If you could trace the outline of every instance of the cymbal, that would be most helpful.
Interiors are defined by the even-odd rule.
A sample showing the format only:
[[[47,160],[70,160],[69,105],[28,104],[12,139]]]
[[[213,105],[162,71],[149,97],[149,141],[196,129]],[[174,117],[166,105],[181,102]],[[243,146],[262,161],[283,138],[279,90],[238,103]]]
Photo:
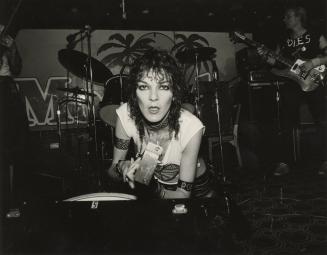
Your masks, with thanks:
[[[73,87],[75,88],[57,88],[57,90],[71,93],[78,95],[84,95],[93,96],[97,96],[94,93],[88,92],[84,90],[77,87]]]
[[[197,47],[199,48],[195,48],[187,49],[176,54],[176,57],[180,62],[185,63],[195,63],[197,56],[198,61],[205,61],[211,59],[216,51],[216,49],[211,47]]]
[[[61,49],[58,53],[58,58],[60,63],[69,71],[75,75],[81,78],[87,78],[89,81],[91,77],[91,71],[86,72],[86,68],[88,65],[88,56],[81,52],[75,50],[67,49]],[[93,73],[93,81],[99,83],[105,83],[112,75],[111,71],[101,62],[91,57],[90,60]]]

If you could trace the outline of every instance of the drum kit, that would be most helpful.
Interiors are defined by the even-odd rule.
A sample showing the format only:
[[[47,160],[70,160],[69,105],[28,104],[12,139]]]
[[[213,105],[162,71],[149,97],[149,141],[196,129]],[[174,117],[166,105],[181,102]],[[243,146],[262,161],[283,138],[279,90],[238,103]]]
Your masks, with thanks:
[[[73,119],[79,124],[78,109],[81,105],[86,105],[88,126],[92,128],[88,131],[95,142],[94,149],[94,159],[99,160],[98,151],[95,115],[99,116],[103,124],[111,130],[111,136],[115,126],[117,117],[116,110],[121,104],[127,101],[127,91],[128,75],[123,74],[113,75],[109,69],[104,64],[87,54],[69,48],[58,51],[58,58],[60,63],[70,72],[78,77],[86,80],[86,89],[82,89],[77,87],[71,88],[58,88],[58,90],[72,94],[73,96],[65,97],[59,101],[57,114],[59,139],[61,138],[60,107],[68,103],[72,103],[75,107]],[[195,84],[192,90],[194,93],[193,102],[195,109],[195,113],[200,119],[200,110],[199,101],[200,97],[199,70],[199,65],[201,61],[205,61],[212,60],[215,55],[216,49],[209,47],[199,47],[185,50],[177,53],[176,57],[179,62],[183,64],[195,64]],[[95,97],[93,82],[104,86],[104,94],[101,102],[96,106],[99,110],[95,113],[94,97]],[[218,119],[218,126],[220,128],[218,96],[216,100]],[[220,157],[222,159],[222,152]]]

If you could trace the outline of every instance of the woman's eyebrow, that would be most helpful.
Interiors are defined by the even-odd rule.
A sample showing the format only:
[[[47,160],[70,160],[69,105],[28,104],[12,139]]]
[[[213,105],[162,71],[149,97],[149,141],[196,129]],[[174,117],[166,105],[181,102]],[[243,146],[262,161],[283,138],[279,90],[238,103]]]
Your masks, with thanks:
[[[140,83],[147,84],[147,82],[146,81],[138,80],[137,79],[136,83]]]
[[[161,81],[160,79],[158,83],[162,84],[165,83],[170,83],[169,80],[165,79],[161,79]]]

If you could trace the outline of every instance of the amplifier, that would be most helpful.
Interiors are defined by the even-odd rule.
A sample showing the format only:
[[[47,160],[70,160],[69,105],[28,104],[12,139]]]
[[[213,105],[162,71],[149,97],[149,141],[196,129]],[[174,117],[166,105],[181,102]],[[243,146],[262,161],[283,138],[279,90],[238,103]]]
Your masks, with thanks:
[[[250,82],[254,82],[271,81],[276,80],[276,76],[275,76],[270,72],[266,70],[253,70],[255,71],[250,71],[248,74],[248,81]]]
[[[223,246],[232,242],[233,227],[240,227],[240,214],[236,214],[236,209],[230,204],[230,213],[227,213],[225,199],[191,199],[163,200],[155,199],[127,201],[119,201],[49,202],[25,202],[21,208],[19,217],[6,219],[7,236],[11,234],[8,238],[12,239],[6,252],[21,254],[29,253],[34,254],[81,254],[136,253],[167,254],[172,253],[176,254],[213,253],[219,251],[223,252],[229,248]],[[235,223],[231,224],[232,214],[235,214]],[[183,210],[176,213],[176,208],[182,208]]]
[[[264,86],[281,85],[285,83],[283,79],[277,76],[266,70],[257,70],[255,71],[250,71],[248,75],[248,82],[250,87]]]
[[[248,83],[250,87],[256,87],[271,86],[276,86],[283,85],[286,83],[283,81],[262,81],[258,82],[250,82]]]

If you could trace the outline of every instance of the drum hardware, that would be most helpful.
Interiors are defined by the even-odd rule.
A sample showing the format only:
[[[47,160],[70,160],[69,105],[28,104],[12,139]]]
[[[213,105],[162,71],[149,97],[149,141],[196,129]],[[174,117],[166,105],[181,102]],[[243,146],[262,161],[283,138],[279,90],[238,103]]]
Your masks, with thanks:
[[[215,61],[213,60],[211,60],[212,66],[212,73],[213,81],[215,85],[215,94],[214,94],[216,110],[217,118],[218,133],[219,143],[219,156],[221,160],[221,172],[223,179],[224,183],[226,180],[225,171],[224,160],[222,144],[222,140],[220,115],[220,105],[218,93],[219,75],[219,73],[218,68]]]
[[[66,125],[70,124],[68,118],[71,113],[75,124],[79,125],[80,124],[80,120],[79,111],[80,107],[87,104],[87,102],[86,98],[84,98],[76,94],[72,96],[67,96],[62,98],[58,101],[58,105],[57,110],[58,114],[61,115],[61,109],[62,105],[64,105],[66,109],[64,113],[65,113],[66,117]],[[75,109],[69,109],[69,103],[73,102],[73,108]],[[71,110],[75,110],[74,111],[72,114],[71,112]],[[60,121],[61,123],[61,119],[59,119]]]
[[[60,105],[58,102],[57,107],[56,113],[57,119],[57,126],[58,138],[59,150],[63,149],[62,148],[62,139],[61,124],[61,120],[60,116],[61,117]]]
[[[223,151],[222,146],[221,124],[220,117],[220,108],[219,104],[217,87],[219,80],[219,72],[216,63],[213,59],[216,49],[209,47],[200,47],[202,48],[197,48],[185,50],[176,54],[176,58],[180,60],[183,63],[195,63],[196,76],[195,79],[195,89],[196,93],[195,100],[195,108],[196,114],[200,119],[200,110],[199,105],[200,97],[199,74],[199,69],[198,65],[199,61],[205,61],[210,60],[212,64],[212,75],[213,81],[216,86],[215,91],[215,102],[217,118],[218,129],[219,141],[219,154],[221,161],[221,172],[224,182],[226,181],[224,165]]]
[[[176,58],[182,63],[194,63],[195,60],[200,61],[206,61],[211,59],[216,51],[216,49],[211,47],[200,47],[196,48],[192,48],[181,51],[176,54]]]
[[[90,57],[84,53],[75,50],[69,49],[61,49],[58,53],[58,58],[60,63],[68,70],[75,75],[81,78],[84,78],[89,81],[91,80],[91,75],[93,81],[99,83],[100,85],[105,83],[112,75],[111,71],[101,62],[97,60],[92,57]],[[92,66],[92,69],[91,69],[87,66]]]
[[[93,94],[95,93],[91,93],[84,90],[78,87],[75,87],[71,88],[57,88],[57,90],[66,92],[71,93],[77,96],[78,95],[93,96],[93,97],[97,95]]]
[[[100,103],[100,107],[99,114],[101,119],[112,127],[115,127],[117,118],[116,109],[123,103],[127,101],[127,93],[126,89],[128,80],[128,76],[124,74],[119,74],[113,76],[106,81],[105,86],[105,90],[103,98]]]
[[[66,38],[66,39],[68,43],[66,47],[68,48],[66,49],[74,49],[78,43],[84,40],[88,35],[88,33],[89,33],[93,32],[92,28],[88,25],[85,25],[84,28],[83,28],[77,32],[73,33],[74,34],[69,34]],[[81,36],[77,39],[76,38],[77,36]]]
[[[195,63],[196,76],[195,79],[195,86],[194,90],[196,95],[194,101],[196,114],[200,119],[200,109],[199,102],[200,98],[199,77],[199,67],[198,65],[200,61],[205,61],[211,59],[216,51],[216,49],[209,47],[200,47],[196,48],[193,48],[189,49],[179,52],[176,54],[176,58],[182,63]]]
[[[86,84],[86,88],[85,91],[77,88],[71,88],[61,89],[61,90],[74,93],[74,97],[76,100],[76,107],[79,102],[77,95],[85,95],[85,101],[82,103],[86,103],[88,112],[88,122],[89,132],[91,137],[90,141],[91,145],[90,158],[95,170],[95,181],[98,188],[101,186],[100,175],[100,169],[98,160],[100,159],[99,153],[96,124],[94,98],[94,82],[102,84],[109,79],[112,75],[111,71],[102,63],[91,56],[91,32],[94,32],[88,24],[83,31],[84,34],[78,40],[70,42],[75,46],[77,42],[82,41],[85,37],[87,44],[87,54],[74,50],[68,44],[68,48],[59,50],[58,55],[59,62],[69,71],[75,75],[85,80]]]

